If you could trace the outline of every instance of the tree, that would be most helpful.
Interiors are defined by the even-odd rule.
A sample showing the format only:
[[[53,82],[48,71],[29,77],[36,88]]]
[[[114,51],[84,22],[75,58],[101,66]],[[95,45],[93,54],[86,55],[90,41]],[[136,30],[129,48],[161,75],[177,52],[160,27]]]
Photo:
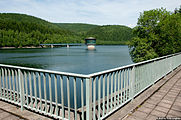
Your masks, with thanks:
[[[130,51],[131,56],[134,62],[138,62],[150,59],[161,56],[170,54],[181,51],[180,45],[181,45],[180,41],[181,39],[181,21],[180,17],[181,17],[180,13],[173,14],[173,13],[166,11],[167,10],[162,8],[160,9],[155,9],[147,11],[144,11],[144,12],[140,14],[137,25],[134,29],[133,31],[136,36],[132,40],[129,45]]]
[[[174,12],[175,14],[180,13],[181,13],[181,5],[179,9],[177,7]]]
[[[160,56],[166,55],[179,52],[181,51],[181,13],[176,13],[178,14],[173,14],[169,16],[165,20],[160,22],[158,26],[159,32],[160,30],[159,35],[159,45],[158,43],[155,47],[157,48],[156,51],[159,55]]]

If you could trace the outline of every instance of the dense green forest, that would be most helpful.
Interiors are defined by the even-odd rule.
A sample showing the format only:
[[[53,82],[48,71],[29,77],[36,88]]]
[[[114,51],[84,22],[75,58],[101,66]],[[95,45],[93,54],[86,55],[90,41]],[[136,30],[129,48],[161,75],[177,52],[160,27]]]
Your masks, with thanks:
[[[99,26],[88,31],[86,35],[89,36],[93,36],[93,37],[97,38],[97,44],[128,44],[128,42],[132,39],[133,35],[132,33],[132,29],[128,27],[119,25],[105,25],[103,26]]]
[[[76,24],[70,23],[71,24],[65,23],[53,23],[43,20],[39,18],[23,14],[9,13],[0,13],[0,47],[13,47],[34,46],[39,46],[39,44],[44,43],[84,43],[84,39],[87,37],[91,36],[96,37],[98,45],[99,44],[123,44],[127,43],[128,40],[130,40],[131,34],[132,29],[124,26],[115,25],[103,26],[94,25],[88,24],[82,24],[74,23]]]
[[[132,58],[134,62],[138,62],[150,59],[157,57],[161,57],[162,56],[179,52],[181,52],[181,5],[180,8],[172,12],[167,11],[167,10],[162,8],[160,9],[155,9],[147,11],[145,11],[141,13],[136,26],[133,31],[135,35],[135,36],[132,40],[129,45],[130,49],[130,53]]]
[[[84,42],[80,36],[79,36],[75,33],[65,29],[63,29],[58,26],[54,24],[38,18],[31,16],[22,14],[6,13],[1,13],[0,16],[0,45],[1,47],[10,46],[18,47],[27,46],[37,46],[41,43],[79,43]]]
[[[94,28],[98,27],[98,25],[89,24],[77,23],[54,23],[57,25],[62,28],[75,32],[80,34],[85,33],[90,30]]]

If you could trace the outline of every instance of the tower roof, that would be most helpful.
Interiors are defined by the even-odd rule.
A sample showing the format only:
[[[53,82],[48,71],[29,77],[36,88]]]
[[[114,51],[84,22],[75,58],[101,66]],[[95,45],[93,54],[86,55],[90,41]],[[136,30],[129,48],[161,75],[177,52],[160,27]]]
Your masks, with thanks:
[[[89,38],[85,38],[88,39],[97,39],[93,37],[87,37]]]

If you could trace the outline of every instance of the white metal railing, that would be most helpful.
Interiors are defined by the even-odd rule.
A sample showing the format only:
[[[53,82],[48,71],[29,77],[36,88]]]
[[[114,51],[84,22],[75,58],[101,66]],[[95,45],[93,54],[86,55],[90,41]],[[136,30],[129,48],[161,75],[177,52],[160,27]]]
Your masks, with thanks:
[[[112,69],[87,75],[78,74],[46,70],[30,68],[7,65],[0,64],[0,99],[10,102],[17,105],[21,107],[21,111],[25,108],[56,118],[63,119],[103,119],[125,104],[131,100],[147,88],[166,75],[177,67],[181,64],[181,53],[177,53],[171,55],[165,56],[158,58],[130,65]]]

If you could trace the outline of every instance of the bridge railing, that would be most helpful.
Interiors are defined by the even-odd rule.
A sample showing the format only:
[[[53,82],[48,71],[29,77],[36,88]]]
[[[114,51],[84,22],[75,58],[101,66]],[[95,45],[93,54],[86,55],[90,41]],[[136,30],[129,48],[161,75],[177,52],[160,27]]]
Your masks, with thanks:
[[[61,72],[51,71],[47,70],[37,69],[7,65],[0,64],[0,99],[13,103],[20,106],[22,111],[24,107],[25,108],[30,109],[37,112],[42,113],[49,116],[62,119],[62,118],[67,119],[80,118],[80,114],[84,116],[84,110],[82,111],[78,111],[78,107],[80,107],[84,108],[85,102],[85,92],[84,94],[85,81],[88,76],[86,75],[77,74]],[[78,99],[76,93],[80,93]],[[78,112],[79,112],[79,117],[78,115],[77,111]]]
[[[93,107],[93,111],[92,115],[90,119],[101,119],[105,118],[112,113],[128,102],[133,99],[143,91],[152,85],[160,79],[165,76],[170,72],[172,71],[181,64],[181,53],[176,53],[178,54],[174,54],[142,62],[130,65],[112,69],[92,74],[90,74],[91,79],[92,77],[93,84],[92,91],[93,91],[92,95],[93,97],[91,102],[93,102],[92,106],[90,107]],[[85,104],[88,105],[90,104]]]
[[[7,65],[0,64],[0,99],[10,102],[17,105],[21,107],[21,111],[25,108],[56,118],[63,119],[101,119],[105,118],[138,95],[147,88],[172,71],[181,64],[181,53],[170,55],[146,61],[130,65],[112,69],[87,75],[78,74],[46,70],[30,68]]]

